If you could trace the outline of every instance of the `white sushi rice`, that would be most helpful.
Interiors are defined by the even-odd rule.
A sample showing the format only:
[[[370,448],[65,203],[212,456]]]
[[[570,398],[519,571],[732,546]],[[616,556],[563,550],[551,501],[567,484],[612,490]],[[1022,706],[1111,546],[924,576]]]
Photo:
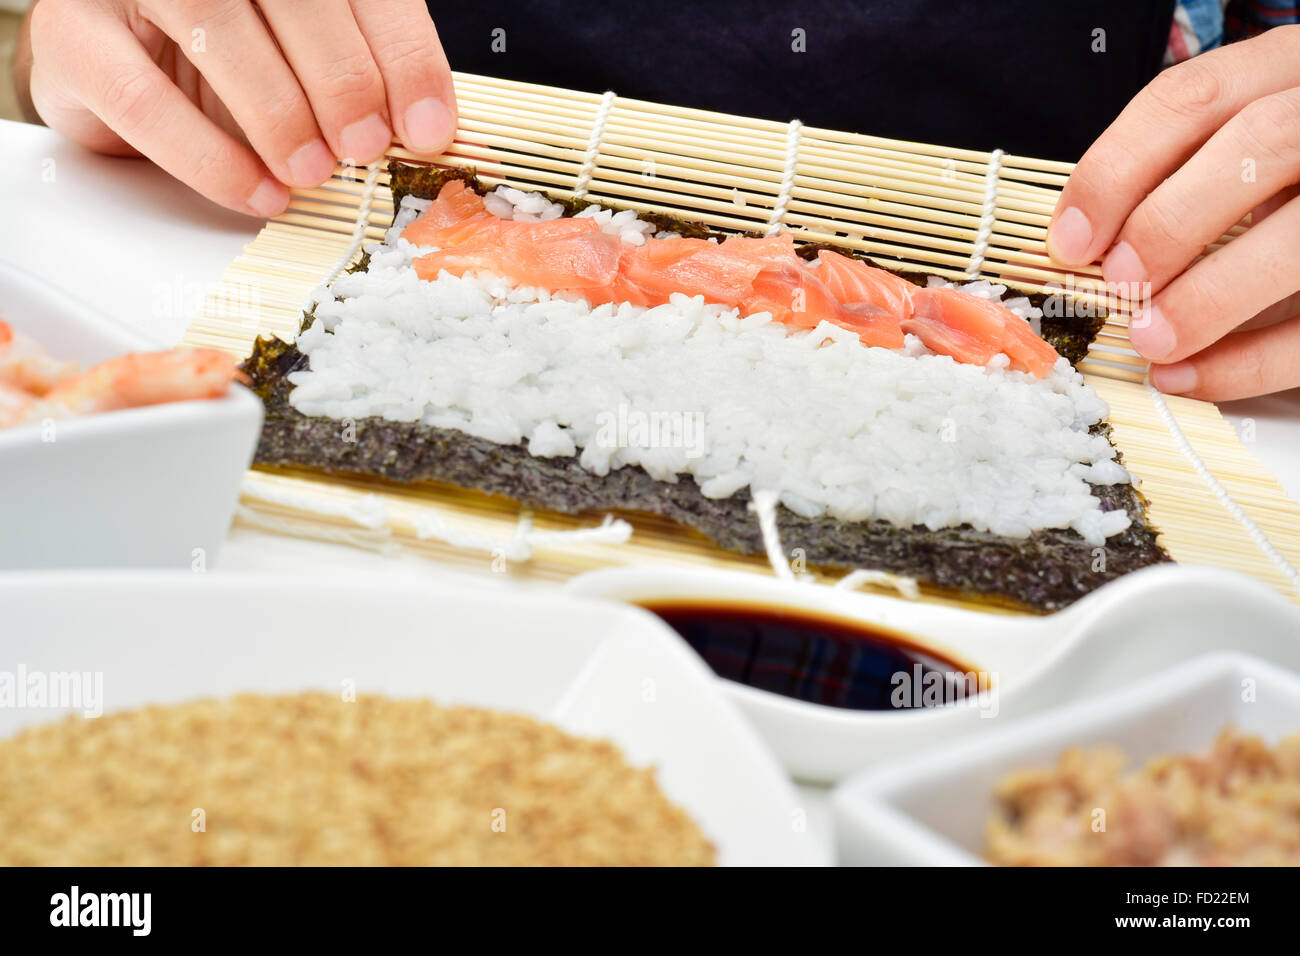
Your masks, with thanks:
[[[373,416],[446,428],[502,444],[525,443],[536,457],[578,455],[581,466],[598,475],[635,464],[662,482],[692,475],[706,496],[722,499],[744,489],[774,492],[785,507],[807,517],[826,515],[849,522],[874,518],[934,530],[964,524],[1007,537],[1023,537],[1040,528],[1072,528],[1095,546],[1130,526],[1126,511],[1104,511],[1089,485],[1128,482],[1108,440],[1087,430],[1106,416],[1107,406],[1063,358],[1043,380],[1010,369],[1004,355],[984,369],[930,353],[911,335],[902,351],[862,347],[856,335],[827,322],[807,333],[682,294],[650,310],[626,304],[595,307],[483,274],[420,280],[409,263],[423,251],[398,235],[427,203],[407,198],[383,244],[371,245],[368,270],[340,277],[297,342],[311,369],[291,374],[291,404],[304,414],[349,420]],[[486,199],[492,213],[555,219],[557,206],[539,195],[501,188]],[[604,230],[636,245],[655,227],[623,212],[587,211]],[[985,281],[958,287],[997,299],[1004,289]],[[1033,320],[1027,299],[1017,311]]]

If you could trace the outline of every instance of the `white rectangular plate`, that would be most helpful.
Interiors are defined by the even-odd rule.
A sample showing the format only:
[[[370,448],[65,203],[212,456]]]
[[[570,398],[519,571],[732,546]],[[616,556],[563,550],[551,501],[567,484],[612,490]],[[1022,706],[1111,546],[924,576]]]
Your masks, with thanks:
[[[314,689],[340,692],[348,680],[362,693],[429,697],[443,704],[462,703],[526,713],[580,735],[613,740],[633,764],[656,766],[662,789],[689,812],[719,849],[719,862],[726,865],[821,865],[827,854],[802,827],[797,793],[773,757],[725,697],[707,669],[672,632],[648,614],[623,607],[556,596],[518,596],[448,587],[410,588],[361,579],[252,578],[234,574],[82,573],[0,574],[0,671],[101,672],[105,711],[249,691],[275,693]],[[0,736],[8,736],[24,725],[58,718],[57,710],[0,709]]]

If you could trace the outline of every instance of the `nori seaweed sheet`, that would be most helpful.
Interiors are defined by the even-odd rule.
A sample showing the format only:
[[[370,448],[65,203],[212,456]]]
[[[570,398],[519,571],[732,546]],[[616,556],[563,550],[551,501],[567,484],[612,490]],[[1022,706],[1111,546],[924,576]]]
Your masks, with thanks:
[[[615,511],[659,515],[701,532],[722,548],[751,556],[765,550],[747,489],[723,500],[706,498],[690,475],[673,482],[657,481],[638,466],[628,466],[600,477],[582,468],[574,458],[536,458],[522,444],[502,445],[452,430],[371,417],[347,423],[302,415],[289,404],[289,373],[307,367],[307,359],[293,344],[261,337],[243,367],[267,410],[255,461],[259,466],[304,468],[336,475],[376,476],[401,483],[441,482],[513,499],[536,509],[568,514]],[[825,517],[807,519],[779,506],[777,522],[786,553],[800,549],[809,566],[844,568],[867,567],[915,577],[926,584],[983,600],[1043,612],[1062,609],[1109,580],[1146,566],[1169,561],[1146,518],[1145,499],[1132,485],[1093,486],[1104,510],[1127,509],[1133,526],[1097,549],[1071,530],[1041,530],[1024,539],[1008,538],[962,526],[933,532],[922,526],[902,528],[879,519],[848,523]],[[432,198],[447,181],[457,177],[481,192],[486,190],[470,170],[391,164],[395,207],[406,194]],[[1073,363],[1080,359],[1105,318],[1083,314],[1043,320],[1043,336]],[[662,228],[696,236],[714,235],[705,227],[669,216],[643,216]],[[865,260],[849,249],[805,245],[800,254],[811,256],[824,247]],[[566,202],[570,215],[589,203]],[[924,281],[920,274],[899,272],[914,281]]]

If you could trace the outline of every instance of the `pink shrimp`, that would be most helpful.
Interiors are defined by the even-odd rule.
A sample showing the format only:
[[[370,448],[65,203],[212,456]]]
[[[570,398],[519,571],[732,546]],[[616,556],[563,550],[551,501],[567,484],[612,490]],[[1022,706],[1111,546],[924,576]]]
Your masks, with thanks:
[[[37,395],[43,395],[60,382],[76,372],[78,364],[54,359],[33,339],[0,320],[0,385],[5,385]]]
[[[0,382],[0,429],[22,425],[33,419],[39,399],[29,392]]]
[[[242,378],[234,358],[221,350],[179,348],[160,352],[127,354],[101,363],[80,374],[62,381],[47,393],[45,400],[73,415],[196,399],[216,398],[224,394],[232,381]]]

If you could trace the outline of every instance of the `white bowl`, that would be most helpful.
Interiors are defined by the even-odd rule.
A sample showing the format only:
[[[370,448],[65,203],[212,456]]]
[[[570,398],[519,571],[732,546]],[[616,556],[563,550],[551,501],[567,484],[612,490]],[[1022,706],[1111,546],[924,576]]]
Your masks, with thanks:
[[[240,483],[252,457],[262,422],[262,403],[249,390],[235,385],[227,396],[216,400],[182,402],[59,420],[51,440],[39,424],[0,430],[0,569],[78,567],[208,567],[216,558],[238,499]],[[0,262],[0,318],[37,339],[52,355],[89,365],[124,353],[159,348],[85,305]]]
[[[859,774],[840,784],[832,794],[840,861],[844,865],[983,865],[984,827],[995,807],[992,795],[997,780],[1017,769],[1054,765],[1061,751],[1072,746],[1120,745],[1134,767],[1158,755],[1207,751],[1225,725],[1266,738],[1270,743],[1300,731],[1300,675],[1246,654],[1224,653],[1203,656],[1112,693],[1082,700],[973,739],[933,749],[922,756]],[[1243,693],[1243,681],[1253,681],[1253,700]]]
[[[415,588],[372,579],[279,577],[173,572],[31,572],[0,576],[0,673],[100,674],[103,711],[250,691],[274,694],[313,689],[338,692],[343,686],[400,697],[427,696],[443,704],[464,703],[530,714],[583,736],[612,739],[635,765],[654,766],[665,794],[685,808],[719,849],[719,862],[730,865],[825,865],[829,849],[802,826],[802,803],[773,756],[725,697],[705,666],[654,616],[633,609],[554,595],[518,594],[446,584]],[[0,736],[61,716],[55,709],[0,707]]]
[[[1183,659],[1231,647],[1300,669],[1300,611],[1270,587],[1247,577],[1207,567],[1169,565],[1145,569],[1112,582],[1062,612],[1045,617],[1011,616],[973,611],[736,572],[642,568],[600,570],[579,576],[568,585],[569,592],[636,603],[686,599],[793,608],[879,626],[907,635],[915,643],[991,675],[994,690],[990,698],[939,708],[897,711],[854,711],[806,702],[726,681],[728,691],[795,778],[832,783],[857,770],[954,738],[976,734],[1082,696],[1114,689]]]

